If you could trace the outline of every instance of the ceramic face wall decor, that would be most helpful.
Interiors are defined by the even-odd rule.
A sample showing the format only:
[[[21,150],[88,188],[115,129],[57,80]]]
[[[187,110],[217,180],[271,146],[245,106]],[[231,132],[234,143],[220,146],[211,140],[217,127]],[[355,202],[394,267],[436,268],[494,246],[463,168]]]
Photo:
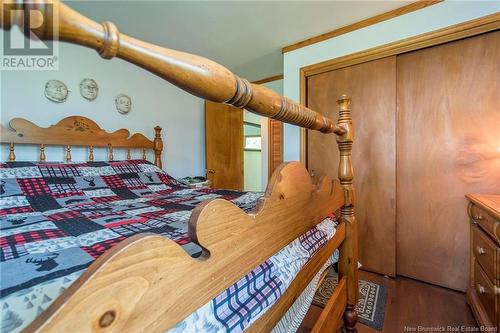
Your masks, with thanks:
[[[80,83],[80,92],[82,96],[83,97],[88,100],[91,101],[96,99],[98,94],[98,86],[95,80],[88,78],[84,78]]]
[[[128,95],[122,94],[120,94],[116,96],[115,101],[116,108],[118,112],[122,114],[126,114],[130,112],[132,104],[131,99]]]
[[[50,100],[54,102],[59,103],[65,102],[68,96],[68,90],[66,85],[62,82],[58,80],[50,80],[46,83],[45,88],[45,96]]]

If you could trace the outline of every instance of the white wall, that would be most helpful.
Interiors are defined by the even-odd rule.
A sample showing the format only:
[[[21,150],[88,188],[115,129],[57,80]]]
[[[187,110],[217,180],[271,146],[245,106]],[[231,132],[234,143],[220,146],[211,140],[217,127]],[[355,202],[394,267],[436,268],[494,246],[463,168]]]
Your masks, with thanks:
[[[445,1],[408,14],[403,15],[392,19],[299,49],[284,54],[284,76],[283,91],[284,95],[296,101],[300,101],[300,87],[299,78],[300,68],[331,59],[361,51],[435,30],[495,13],[500,11],[500,2],[496,1]],[[300,144],[299,127],[285,124],[285,144],[284,148],[285,160],[300,160]]]
[[[263,177],[261,165],[262,155],[261,151],[256,151],[244,150],[244,191],[262,191],[261,184],[261,180]]]
[[[262,117],[260,115],[252,113],[246,110],[244,110],[244,121],[247,122],[255,124],[260,124],[261,120]]]
[[[245,122],[252,122],[261,126],[259,132],[261,139],[262,148],[260,152],[250,151],[244,151],[244,191],[265,191],[267,185],[268,165],[268,154],[269,150],[268,147],[269,143],[268,128],[268,118],[257,115],[245,110],[244,117]],[[245,131],[244,135],[253,135],[250,133],[246,133]]]
[[[153,127],[157,125],[161,126],[165,148],[163,159],[164,169],[176,177],[191,175],[203,175],[205,167],[204,136],[204,101],[188,94],[144,70],[118,59],[104,60],[94,51],[83,47],[60,43],[59,52],[59,71],[1,71],[1,82],[0,122],[5,126],[12,117],[24,117],[43,127],[53,124],[65,117],[73,115],[81,115],[92,119],[108,131],[114,131],[120,128],[127,128],[133,132],[140,132],[151,138],[155,137]],[[57,79],[65,82],[71,92],[65,103],[53,103],[44,96],[44,83],[51,79]],[[84,78],[94,78],[99,86],[99,94],[96,100],[90,102],[81,97],[79,90],[79,81]],[[132,99],[132,111],[126,115],[119,114],[115,109],[114,98],[119,93],[128,94]],[[16,148],[18,160],[36,160],[38,155],[34,147]],[[64,156],[62,147],[46,149],[48,160],[62,160]],[[86,160],[85,152],[81,149],[73,148],[73,160]],[[0,160],[5,161],[8,148],[2,144]],[[125,159],[125,152],[115,150],[115,159]],[[98,151],[95,158],[105,159],[105,151]],[[134,157],[140,157],[139,151]]]
[[[263,175],[262,168],[263,168],[262,161],[262,151],[256,151],[244,150],[243,154],[244,156],[244,191],[262,191],[261,187]],[[244,121],[250,123],[261,125],[263,117],[245,110],[244,111]],[[262,138],[262,129],[258,127],[252,127],[244,124],[244,137],[251,135],[260,135]],[[268,142],[262,142],[262,145],[266,145]]]

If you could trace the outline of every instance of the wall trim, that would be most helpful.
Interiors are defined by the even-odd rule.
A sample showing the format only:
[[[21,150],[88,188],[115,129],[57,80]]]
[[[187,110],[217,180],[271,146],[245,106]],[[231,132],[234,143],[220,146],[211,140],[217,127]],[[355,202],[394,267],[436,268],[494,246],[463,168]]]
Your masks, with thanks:
[[[375,24],[421,9],[441,2],[444,0],[419,0],[412,3],[395,9],[346,26],[321,34],[287,46],[282,48],[282,53],[286,53],[301,48],[350,32]]]
[[[277,75],[271,76],[266,78],[251,82],[251,83],[256,84],[262,84],[274,81],[281,80],[284,78],[283,74],[279,74]]]
[[[300,70],[306,77],[341,68],[369,61],[416,50],[441,44],[495,30],[500,29],[500,13],[495,13],[486,16],[454,25],[441,29],[404,39],[351,54],[304,67]]]
[[[465,38],[500,29],[500,12],[489,15],[426,33],[358,52],[300,68],[300,103],[307,106],[307,78],[311,76],[338,69],[366,62],[421,49]],[[307,131],[301,128],[300,135],[300,161],[307,166]]]

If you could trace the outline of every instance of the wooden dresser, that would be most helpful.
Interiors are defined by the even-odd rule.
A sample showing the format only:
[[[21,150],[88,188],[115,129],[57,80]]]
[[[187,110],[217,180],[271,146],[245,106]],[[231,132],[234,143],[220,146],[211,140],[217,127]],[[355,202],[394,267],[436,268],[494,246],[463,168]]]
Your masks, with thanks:
[[[500,195],[488,195],[472,194],[466,196],[469,200],[468,213],[471,223],[470,281],[467,292],[467,298],[479,325],[491,327],[500,327],[500,316],[499,312],[500,306]]]

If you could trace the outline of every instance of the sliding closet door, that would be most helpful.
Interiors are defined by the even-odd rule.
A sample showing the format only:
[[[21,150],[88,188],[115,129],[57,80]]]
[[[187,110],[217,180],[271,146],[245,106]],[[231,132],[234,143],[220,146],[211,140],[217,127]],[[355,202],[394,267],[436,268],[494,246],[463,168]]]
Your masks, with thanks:
[[[395,276],[395,233],[395,142],[396,60],[394,56],[316,75],[308,78],[307,93],[307,104],[313,109],[334,119],[338,118],[338,107],[336,101],[343,93],[352,97],[352,112],[355,135],[353,150],[354,178],[357,194],[355,212],[359,222],[359,256],[364,269],[392,276]],[[326,135],[316,132],[308,131],[307,160],[308,170],[318,178],[324,174],[336,179],[338,175],[338,151],[335,134]]]
[[[464,195],[468,193],[500,193],[500,138],[499,53],[500,31],[401,55],[397,57],[398,113],[397,162],[397,269],[399,274],[459,290],[465,290],[468,273],[469,229]]]

